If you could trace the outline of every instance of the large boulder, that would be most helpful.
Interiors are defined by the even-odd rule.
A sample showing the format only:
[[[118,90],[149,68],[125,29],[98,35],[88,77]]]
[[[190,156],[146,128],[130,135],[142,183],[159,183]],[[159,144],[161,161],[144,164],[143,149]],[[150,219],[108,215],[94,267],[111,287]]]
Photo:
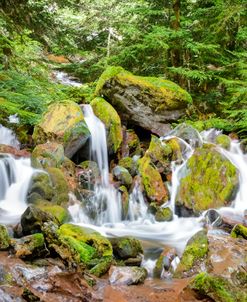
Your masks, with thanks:
[[[217,208],[229,205],[234,200],[239,184],[239,174],[235,166],[222,154],[212,145],[205,144],[201,147],[196,149],[194,153],[188,161],[185,168],[186,174],[181,180],[180,187],[176,199],[176,204],[178,208],[184,208],[196,215],[197,215],[201,212],[210,208]]]
[[[120,115],[122,120],[140,126],[157,134],[163,135],[171,128],[166,124],[172,121],[175,121],[184,114],[187,107],[192,101],[191,96],[178,85],[170,81],[159,78],[151,77],[145,77],[135,76],[129,72],[120,67],[108,67],[98,81],[95,93],[98,96],[102,96],[111,103]]]
[[[36,144],[43,144],[49,141],[55,141],[63,145],[64,149],[65,155],[70,158],[85,144],[87,140],[90,135],[90,133],[86,125],[82,111],[79,105],[73,102],[67,101],[53,104],[49,106],[48,111],[44,115],[38,125],[35,126],[33,135],[33,139]]]
[[[110,153],[111,152],[115,153],[119,148],[121,144],[123,138],[122,134],[121,121],[119,116],[115,109],[113,108],[111,104],[110,104],[102,98],[100,97],[96,97],[98,98],[93,99],[90,104],[91,105],[95,115],[103,122],[106,128],[107,136],[107,142]]]

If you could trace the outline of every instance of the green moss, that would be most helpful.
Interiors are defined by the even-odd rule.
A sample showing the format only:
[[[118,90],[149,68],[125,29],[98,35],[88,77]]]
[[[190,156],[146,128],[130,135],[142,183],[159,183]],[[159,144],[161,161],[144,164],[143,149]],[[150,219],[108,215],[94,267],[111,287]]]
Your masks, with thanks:
[[[93,276],[99,277],[105,274],[109,269],[112,263],[112,257],[103,257],[103,258],[99,260],[99,261],[89,272],[89,273],[95,275]]]
[[[231,140],[227,135],[221,134],[217,136],[215,142],[223,148],[227,150],[231,149],[230,148],[231,142]]]
[[[51,200],[53,196],[53,191],[52,184],[51,182],[48,174],[43,172],[44,173],[39,173],[34,175],[32,178],[31,184],[29,190],[27,199],[28,201],[28,203],[33,203],[39,199],[47,200]]]
[[[185,273],[186,275],[190,275],[190,270],[196,265],[202,261],[203,261],[208,252],[208,242],[207,238],[206,233],[205,231],[200,231],[194,235],[189,241],[187,244],[183,254],[180,262],[175,272],[174,277],[183,277]]]
[[[93,109],[94,113],[105,125],[108,135],[107,134],[108,147],[110,147],[114,153],[118,150],[121,144],[123,138],[122,134],[121,121],[119,116],[115,109],[107,102],[102,98],[98,97],[94,99],[93,99],[91,103],[90,103]]]
[[[172,151],[172,159],[173,161],[177,160],[181,160],[182,158],[182,154],[181,147],[177,138],[173,138],[169,139],[166,143],[171,147]]]
[[[121,166],[128,170],[131,175],[134,176],[136,174],[137,170],[137,165],[135,161],[134,162],[133,158],[129,157],[125,157],[119,160],[119,166]]]
[[[216,208],[224,206],[234,199],[239,183],[238,172],[235,166],[225,157],[220,153],[211,145],[205,145],[201,148],[197,148],[192,156],[188,161],[186,167],[187,171],[187,175],[181,179],[181,182],[178,194],[176,198],[178,204],[183,204],[187,209],[192,209],[195,214],[199,213],[210,208]]]
[[[173,214],[172,210],[168,207],[162,208],[163,207],[159,207],[155,215],[155,217],[156,221],[160,221],[158,222],[165,221],[171,221],[173,218]]]
[[[127,169],[118,165],[113,168],[112,173],[115,179],[119,181],[121,185],[126,185],[124,186],[129,187],[132,183],[132,177]]]
[[[129,194],[127,188],[125,186],[121,186],[120,185],[119,190],[121,193],[122,209],[123,217],[124,219],[127,218],[129,206]]]
[[[7,229],[4,225],[0,225],[0,250],[4,250],[8,248],[10,244],[10,239]]]
[[[236,224],[238,225],[235,225],[231,232],[231,237],[236,238],[242,238],[247,240],[247,227],[244,226],[240,224]]]
[[[150,200],[150,201],[154,201],[158,203],[156,204],[161,204],[165,202],[168,198],[168,194],[167,190],[164,185],[160,174],[156,168],[151,164],[151,160],[148,156],[144,156],[143,158],[138,161],[138,166],[144,188],[147,195]]]
[[[209,297],[215,301],[220,302],[242,302],[247,300],[241,300],[244,299],[244,293],[239,295],[239,293],[237,293],[237,289],[232,288],[232,287],[227,280],[222,278],[223,277],[218,277],[204,273],[199,273],[193,280],[190,286],[193,289],[203,296]]]
[[[113,248],[114,255],[118,258],[124,260],[130,258],[134,258],[138,256],[139,254],[143,254],[143,249],[141,244],[140,241],[134,238],[128,237],[122,237],[118,238],[115,238],[111,239],[111,241]]]
[[[62,207],[58,205],[55,205],[49,202],[40,200],[35,203],[35,206],[42,210],[43,211],[48,213],[54,216],[60,224],[62,224],[69,221],[70,219],[70,215],[67,209]]]

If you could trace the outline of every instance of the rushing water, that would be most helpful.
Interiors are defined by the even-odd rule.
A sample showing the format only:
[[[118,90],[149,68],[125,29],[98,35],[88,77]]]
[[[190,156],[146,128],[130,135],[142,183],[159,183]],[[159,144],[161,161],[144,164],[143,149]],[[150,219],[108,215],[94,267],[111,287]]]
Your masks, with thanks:
[[[3,144],[11,146],[17,148],[15,149],[19,149],[20,145],[19,141],[18,140],[12,130],[9,129],[5,127],[0,124],[0,144]]]
[[[54,73],[56,80],[60,83],[64,85],[77,87],[81,87],[82,85],[81,83],[76,80],[72,78],[66,73],[62,71],[54,71]]]

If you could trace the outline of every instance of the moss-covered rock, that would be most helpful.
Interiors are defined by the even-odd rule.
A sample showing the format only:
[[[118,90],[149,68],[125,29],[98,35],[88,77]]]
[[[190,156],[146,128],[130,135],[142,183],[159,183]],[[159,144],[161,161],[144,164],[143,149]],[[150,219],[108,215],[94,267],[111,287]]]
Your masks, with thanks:
[[[99,178],[100,174],[98,166],[96,162],[87,160],[83,162],[78,165],[78,170],[77,174],[78,176],[78,181],[80,185],[80,187],[84,189],[88,189],[92,190],[93,189],[96,182]]]
[[[20,258],[33,258],[31,259],[38,257],[43,256],[48,254],[48,251],[45,246],[45,242],[43,234],[39,233],[38,233],[23,237],[19,239],[13,239],[12,241],[12,245],[14,249],[15,255]]]
[[[10,244],[10,237],[8,233],[7,229],[4,225],[0,225],[0,250],[4,250],[8,248]]]
[[[196,149],[194,153],[188,161],[186,165],[186,176],[181,179],[180,187],[176,199],[177,206],[182,206],[190,210],[196,215],[202,211],[212,208],[216,208],[229,205],[234,199],[239,185],[239,174],[235,166],[222,154],[218,152],[214,146],[210,145],[205,145],[202,147]]]
[[[158,134],[163,135],[167,132],[168,128],[165,123],[176,120],[185,113],[185,110],[188,104],[192,102],[191,96],[184,90],[176,84],[170,81],[159,78],[134,76],[134,75],[120,67],[108,67],[101,76],[96,87],[95,95],[99,96],[103,95],[114,107],[118,112],[122,119],[130,122],[152,131]]]
[[[123,142],[121,147],[122,155],[122,156],[126,157],[127,156],[141,155],[142,151],[142,150],[139,137],[137,135],[133,129],[129,129],[125,130],[123,127]]]
[[[133,176],[137,174],[137,162],[131,157],[124,157],[119,160],[119,166],[121,166],[128,170],[131,175],[132,176]]]
[[[33,203],[38,200],[40,199],[47,200],[52,200],[54,194],[53,189],[52,183],[48,174],[44,172],[40,173],[38,173],[33,176],[30,183],[28,193],[27,199],[28,203]]]
[[[220,145],[223,148],[227,150],[229,150],[230,149],[231,141],[230,137],[226,135],[222,134],[221,134],[217,136],[215,140],[216,144]]]
[[[122,135],[121,121],[119,116],[117,112],[112,106],[111,104],[110,104],[102,98],[100,97],[96,97],[98,98],[93,99],[90,104],[92,106],[94,113],[104,124],[106,128],[107,136],[107,141],[108,147],[110,150],[110,152],[116,153],[120,146],[123,138]]]
[[[129,196],[128,189],[124,186],[120,186],[119,189],[121,195],[122,207],[122,218],[125,220],[126,219],[128,215],[129,205]]]
[[[238,225],[235,225],[231,232],[231,236],[234,238],[242,238],[247,240],[247,227],[244,226],[240,224],[236,224]]]
[[[172,210],[168,207],[158,207],[157,212],[156,210],[155,217],[156,221],[162,222],[163,221],[171,221],[173,218],[173,214]]]
[[[206,297],[210,298],[214,301],[221,302],[240,302],[247,301],[247,292],[239,290],[237,287],[233,287],[227,280],[221,277],[209,274],[202,272],[195,277],[191,282],[189,286],[191,289],[195,290],[198,295],[202,298]]]
[[[163,182],[160,174],[157,169],[153,166],[149,157],[148,156],[144,156],[143,158],[138,161],[138,167],[141,177],[144,188],[144,189],[149,200],[155,202],[159,205],[163,204],[168,198],[168,191],[165,186]]]
[[[63,163],[65,158],[64,153],[64,149],[62,145],[55,142],[47,142],[47,143],[36,146],[32,153],[31,160],[32,166],[36,168],[40,168],[55,167],[59,168],[62,164]]]
[[[35,207],[53,216],[57,219],[58,223],[61,224],[68,222],[71,218],[71,217],[67,209],[61,206],[53,204],[52,203],[45,200],[39,200],[35,203]]]
[[[64,149],[65,155],[70,158],[84,145],[90,135],[90,133],[86,125],[82,111],[79,105],[69,101],[61,102],[50,105],[47,112],[43,116],[41,121],[35,127],[33,135],[33,139],[36,144],[43,144],[49,141],[54,141],[63,145]]]
[[[50,167],[46,169],[50,177],[52,183],[53,191],[53,196],[51,201],[57,205],[66,204],[68,201],[69,200],[68,195],[69,192],[67,183],[63,173],[60,169],[51,167]]]
[[[208,241],[206,232],[203,230],[195,234],[188,242],[183,253],[181,260],[175,272],[174,277],[178,278],[191,276],[195,274],[200,272],[204,266],[203,260],[204,261],[207,255],[208,251]]]
[[[176,254],[176,250],[173,248],[169,247],[165,247],[165,248],[160,255],[156,262],[155,267],[153,271],[153,276],[157,278],[163,277],[165,271],[166,272],[172,272],[172,268],[171,264],[174,259],[177,255]]]
[[[141,244],[140,241],[134,238],[128,237],[118,237],[120,238],[116,238],[110,239],[113,248],[113,252],[115,256],[119,259],[123,259],[124,260],[130,258],[134,258],[138,256],[139,254],[143,254],[143,249]]]
[[[115,180],[119,181],[121,185],[123,185],[127,187],[130,187],[132,183],[132,177],[127,169],[118,165],[119,166],[115,166],[112,170],[112,174],[113,174]]]
[[[172,138],[166,141],[166,144],[170,146],[172,150],[172,158],[170,158],[174,161],[181,161],[182,159],[182,152],[179,140],[177,137],[173,137],[175,138]]]

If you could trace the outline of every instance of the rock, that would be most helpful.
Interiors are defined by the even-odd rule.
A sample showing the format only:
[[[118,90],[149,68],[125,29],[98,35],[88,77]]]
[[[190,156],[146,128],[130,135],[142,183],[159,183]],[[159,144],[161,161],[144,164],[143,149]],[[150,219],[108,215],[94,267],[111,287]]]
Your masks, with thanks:
[[[125,130],[127,129],[123,127],[123,140],[121,148],[121,156],[124,157],[132,156],[137,155],[141,155],[142,151],[140,141],[137,135],[133,129],[131,129]]]
[[[215,140],[216,144],[221,146],[223,148],[227,150],[229,150],[231,145],[231,140],[229,136],[222,134],[221,134],[217,136]]]
[[[205,298],[205,297],[210,298],[210,301],[225,302],[240,302],[247,301],[247,291],[239,291],[239,289],[231,285],[228,280],[218,276],[216,276],[202,272],[193,279],[189,285],[189,288],[195,291],[200,297]]]
[[[109,280],[110,284],[115,285],[130,285],[143,283],[147,276],[147,272],[145,268],[135,267],[118,267],[112,266],[109,272]]]
[[[64,150],[63,146],[62,145],[55,142],[47,142],[47,143],[39,145],[36,146],[33,151],[31,157],[31,162],[33,167],[38,168],[56,167],[57,168],[61,167],[61,166],[65,159]]]
[[[240,224],[236,225],[235,225],[231,233],[231,236],[234,238],[242,238],[247,240],[247,227],[244,226]]]
[[[13,246],[14,250],[16,256],[20,258],[31,259],[43,256],[48,254],[49,253],[45,246],[44,236],[40,233],[36,233],[28,236],[23,237],[19,239],[12,239],[11,245]]]
[[[63,145],[65,155],[70,158],[85,144],[90,135],[90,133],[85,123],[83,114],[81,110],[80,106],[73,102],[65,101],[66,102],[61,102],[50,105],[47,112],[43,115],[42,119],[39,124],[35,126],[33,135],[33,139],[36,144],[43,144],[48,141],[52,142],[54,141]]]
[[[177,257],[176,251],[175,249],[170,247],[166,247],[161,254],[156,262],[155,267],[153,273],[154,278],[159,278],[163,277],[164,273],[165,272],[169,272],[173,270],[171,264],[173,260]]]
[[[117,112],[112,106],[111,104],[110,104],[102,98],[100,97],[96,97],[98,98],[93,99],[90,104],[91,105],[95,115],[103,122],[106,128],[107,136],[108,152],[112,153],[116,153],[120,146],[123,138],[122,135],[121,121],[119,116]]]
[[[173,219],[173,214],[172,210],[168,207],[158,207],[157,212],[156,210],[155,217],[156,221],[162,222],[163,221],[172,221]]]
[[[8,145],[0,144],[0,153],[4,153],[11,154],[16,157],[28,157],[30,156],[30,152],[29,152],[25,150],[19,150],[13,147]]]
[[[180,261],[174,275],[175,278],[182,278],[192,276],[201,271],[202,271],[204,266],[205,266],[204,261],[206,259],[208,252],[208,241],[206,232],[203,230],[195,234],[188,242],[186,246]]]
[[[118,165],[119,166],[115,166],[112,170],[112,173],[115,180],[119,181],[121,185],[123,185],[127,187],[130,187],[132,183],[132,177],[127,169]]]
[[[171,138],[165,141],[167,145],[169,145],[171,147],[172,151],[172,161],[175,161],[179,163],[182,162],[182,148],[181,143],[177,137],[173,137],[175,138]]]
[[[166,201],[168,200],[168,191],[165,186],[163,182],[160,174],[156,168],[151,164],[151,161],[149,157],[145,156],[142,159],[138,160],[138,167],[141,177],[145,192],[148,198],[151,202],[154,202],[158,204],[156,205],[161,205]]]
[[[54,194],[52,184],[50,178],[48,174],[44,172],[34,174],[31,180],[29,187],[27,198],[27,202],[29,203],[33,203],[38,200],[40,199],[47,200],[52,200],[53,194]]]
[[[137,163],[133,158],[129,157],[125,157],[120,159],[118,164],[126,169],[127,169],[132,177],[136,175],[137,173]]]
[[[0,250],[4,250],[8,248],[10,244],[10,237],[8,233],[7,229],[4,225],[0,225]]]
[[[95,95],[102,96],[108,100],[111,103],[121,116],[121,120],[133,124],[140,126],[145,129],[149,130],[159,135],[163,135],[171,128],[165,124],[175,121],[184,114],[187,107],[192,101],[191,96],[184,90],[173,82],[159,78],[135,76],[120,67],[108,67],[101,76],[97,84]]]
[[[71,192],[75,192],[78,186],[78,181],[76,175],[76,168],[75,163],[66,157],[65,157],[64,161],[60,169],[62,171],[68,187],[68,190]]]
[[[122,259],[124,260],[130,258],[136,258],[138,255],[143,254],[143,249],[141,244],[140,241],[134,238],[128,237],[120,237],[118,238],[114,238],[110,239],[113,249],[113,253],[118,259]]]
[[[124,220],[126,219],[128,215],[129,205],[129,194],[127,188],[124,186],[120,186],[119,189],[121,196],[122,212],[122,219]]]
[[[48,243],[49,249],[54,251],[67,263],[69,267],[77,267],[81,269],[89,268],[92,274],[99,276],[105,273],[109,269],[112,259],[112,247],[108,239],[90,229],[70,224],[64,224],[59,228],[53,223],[44,223],[42,230]]]
[[[27,235],[41,232],[42,227],[45,222],[53,221],[55,224],[59,224],[58,220],[50,213],[41,210],[33,205],[30,205],[21,216],[21,221],[22,231],[24,235]]]
[[[176,199],[176,203],[177,207],[183,207],[191,211],[196,215],[200,214],[201,212],[210,208],[217,208],[229,205],[235,198],[239,184],[239,173],[236,168],[223,154],[219,153],[213,145],[204,144],[203,147],[195,149],[194,153],[187,162],[185,169],[187,175],[181,179],[180,185]]]
[[[78,181],[80,185],[83,189],[93,190],[94,186],[96,182],[99,178],[100,174],[98,166],[96,162],[92,161],[84,161],[78,165],[77,173],[78,177]]]

